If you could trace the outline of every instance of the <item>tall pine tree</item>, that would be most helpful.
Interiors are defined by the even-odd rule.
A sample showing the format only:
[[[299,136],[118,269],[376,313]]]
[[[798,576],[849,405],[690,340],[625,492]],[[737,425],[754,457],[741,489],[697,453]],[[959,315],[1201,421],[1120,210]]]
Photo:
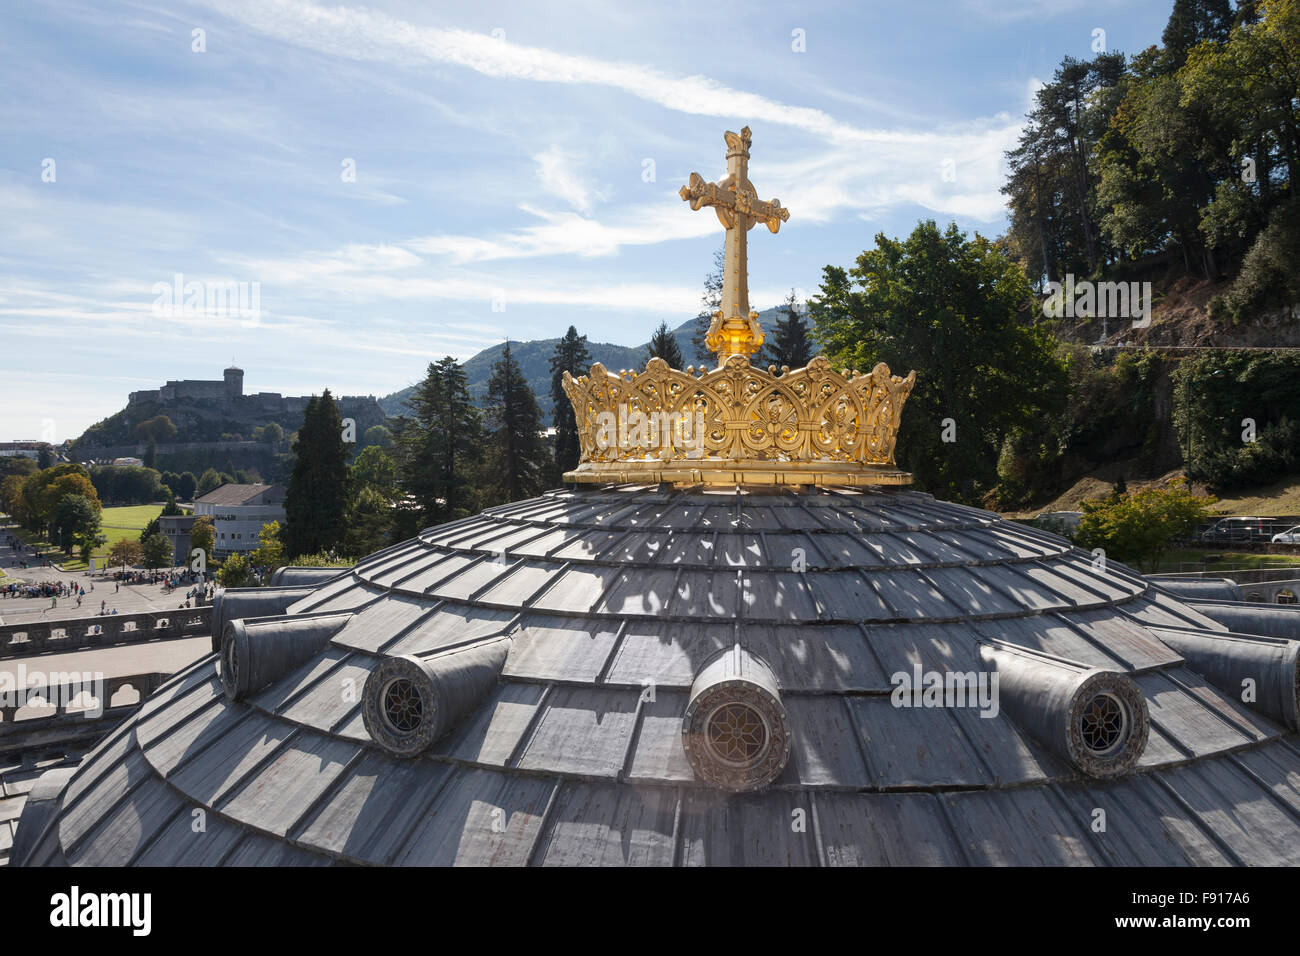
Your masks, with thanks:
[[[641,366],[643,371],[650,359],[657,357],[662,358],[672,368],[681,370],[684,366],[682,352],[675,336],[668,327],[666,321],[661,321],[660,325],[655,330],[648,345],[646,357]]]
[[[336,404],[327,388],[321,396],[310,397],[293,449],[296,455],[285,499],[286,526],[284,541],[287,556],[293,557],[331,550],[341,545],[345,530],[345,516],[348,503],[347,486],[347,467],[348,449],[343,439],[342,421]]]
[[[482,439],[482,417],[469,395],[466,372],[452,356],[428,365],[426,376],[405,403],[413,415],[399,421],[398,445],[400,449],[402,486],[413,500],[400,530],[411,532],[457,517],[457,512],[468,507],[472,498],[470,486]]]
[[[563,372],[568,371],[575,376],[585,373],[591,364],[591,356],[586,346],[586,335],[578,336],[575,326],[570,326],[564,337],[558,342],[550,363],[552,377],[550,394],[553,404],[553,419],[556,430],[554,450],[555,464],[561,474],[576,467],[580,457],[580,446],[574,409],[563,389]]]
[[[507,501],[515,501],[535,495],[541,491],[550,466],[550,454],[541,436],[542,416],[537,401],[518,364],[512,356],[507,342],[501,359],[493,365],[485,403],[490,461],[487,476],[495,485],[496,499]]]
[[[778,367],[801,368],[807,365],[812,355],[812,347],[804,319],[800,316],[795,290],[791,289],[790,293],[780,311],[778,319],[764,346],[765,361]]]
[[[695,362],[707,367],[713,367],[717,361],[717,355],[707,347],[706,337],[714,315],[721,308],[725,254],[725,246],[717,249],[714,254],[714,268],[705,278],[700,311],[697,315],[691,341]]]

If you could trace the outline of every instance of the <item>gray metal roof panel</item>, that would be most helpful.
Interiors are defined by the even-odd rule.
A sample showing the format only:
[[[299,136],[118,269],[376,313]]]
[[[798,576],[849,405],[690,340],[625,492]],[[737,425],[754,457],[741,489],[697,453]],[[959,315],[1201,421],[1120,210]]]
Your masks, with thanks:
[[[1279,807],[1269,788],[1261,786],[1231,761],[1202,761],[1171,769],[1160,778],[1168,789],[1206,830],[1210,831],[1239,863],[1254,866],[1294,866],[1300,863],[1300,824],[1293,809],[1285,805]]]
[[[1210,708],[1206,703],[1171,680],[1167,672],[1162,670],[1138,675],[1135,679],[1145,698],[1152,723],[1157,725],[1183,750],[1195,756],[1200,756],[1240,746],[1259,738],[1250,733],[1250,728],[1240,721],[1225,719],[1225,711]],[[1190,677],[1190,672],[1179,668],[1183,676]]]
[[[405,838],[421,819],[426,808],[443,784],[456,771],[452,765],[424,760],[395,760],[377,750],[369,750],[347,776],[310,815],[302,825],[300,841],[354,860],[381,864],[389,861],[400,849]]]
[[[805,583],[805,574],[790,571],[770,572],[745,570],[739,574],[742,604],[741,616],[746,620],[765,621],[811,621],[818,617],[818,609]],[[722,610],[713,616],[731,616],[735,605],[726,603],[732,592],[726,587],[729,574],[721,573],[715,577],[716,606]]]
[[[618,629],[618,622],[578,618],[560,619],[539,617],[528,621],[512,633],[512,645],[504,670],[505,675],[540,680],[577,681],[594,684],[613,648]]]
[[[887,793],[818,793],[815,797],[818,830],[827,866],[959,866],[965,861],[948,825],[937,795],[921,792],[903,794]]]
[[[593,612],[629,616],[658,616],[664,613],[677,595],[674,588],[677,578],[677,572],[673,570],[629,569],[620,573],[611,585],[601,601],[591,608]],[[587,611],[586,607],[574,607],[573,611]],[[697,572],[695,576],[697,580],[707,576]]]
[[[369,734],[347,719],[360,709],[366,681],[379,659],[357,653],[317,682],[281,712],[285,719],[325,732],[346,736],[362,742],[370,742]]]
[[[551,800],[557,783],[554,779],[522,776],[468,768],[457,768],[440,789],[430,808],[412,832],[394,862],[400,865],[438,866],[455,865],[486,866],[522,866],[528,863],[543,823],[543,815]]]
[[[800,783],[811,786],[830,786],[846,788],[868,787],[872,781],[863,760],[853,719],[840,696],[807,696],[789,695],[783,698],[789,717],[793,763]]]
[[[215,813],[206,813],[202,821],[202,829],[196,830],[196,819],[192,814],[192,808],[187,805],[140,855],[135,862],[140,866],[194,867],[218,865],[247,831],[241,826],[223,819]]]
[[[508,681],[499,683],[467,722],[433,745],[431,753],[473,763],[505,766],[519,747],[521,741],[532,725],[547,688],[543,685]]]
[[[448,603],[440,606],[437,612],[419,620],[401,635],[399,639],[385,647],[384,653],[391,656],[428,654],[450,645],[468,642],[504,633],[516,615],[511,611]],[[390,641],[397,632],[392,632],[387,635]]]
[[[318,799],[343,778],[348,764],[361,752],[359,745],[305,730],[297,735],[270,760],[219,804],[222,814],[283,837],[302,818]]]
[[[645,680],[652,680],[661,685],[689,686],[697,670],[707,659],[734,642],[735,629],[729,624],[672,623],[661,619],[630,621],[611,659],[606,677],[609,683],[638,685]]]
[[[1103,856],[1093,844],[1088,830],[1089,818],[1078,819],[1056,800],[1049,787],[942,794],[952,828],[964,851],[968,862],[973,865],[1063,866],[1096,865],[1104,862]]]
[[[876,786],[881,788],[943,785],[988,786],[995,782],[972,748],[946,708],[896,708],[889,697],[849,698],[867,766]]]
[[[703,789],[687,789],[684,794],[680,824],[680,864],[688,866],[817,866],[819,858],[810,798],[807,793],[780,791],[731,795]],[[796,811],[802,811],[803,828],[797,831],[793,825],[796,819]]]
[[[165,770],[168,780],[189,797],[209,806],[241,782],[241,778],[282,746],[297,729],[292,725],[254,712],[248,715],[238,734],[224,732],[231,724],[219,719],[207,722],[195,736],[192,748],[175,756],[180,765],[170,770],[161,760],[171,756],[169,744],[180,743],[182,728],[174,740],[169,737],[147,752],[156,769]],[[222,707],[225,712],[234,711],[232,707]]]
[[[533,862],[544,866],[671,866],[674,860],[676,819],[678,796],[676,790],[655,788],[635,788],[582,783],[567,783],[561,786],[538,843]]]
[[[623,769],[635,726],[639,691],[605,691],[576,687],[556,687],[544,702],[533,731],[518,761],[519,768],[585,776],[614,777]]]
[[[656,687],[653,700],[644,700],[633,752],[628,766],[627,781],[694,783],[695,777],[682,745],[681,732],[681,715],[685,710],[688,695],[684,692],[668,690]]]

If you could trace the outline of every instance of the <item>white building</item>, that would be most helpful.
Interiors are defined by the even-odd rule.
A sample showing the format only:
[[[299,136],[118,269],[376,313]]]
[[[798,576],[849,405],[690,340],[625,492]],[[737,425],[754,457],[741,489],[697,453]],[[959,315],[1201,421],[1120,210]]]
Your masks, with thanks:
[[[264,525],[273,521],[285,522],[284,504],[286,489],[281,485],[227,483],[194,501],[194,517],[209,516],[213,519],[215,533],[214,552],[219,558],[237,552],[251,552],[259,547],[258,535]]]

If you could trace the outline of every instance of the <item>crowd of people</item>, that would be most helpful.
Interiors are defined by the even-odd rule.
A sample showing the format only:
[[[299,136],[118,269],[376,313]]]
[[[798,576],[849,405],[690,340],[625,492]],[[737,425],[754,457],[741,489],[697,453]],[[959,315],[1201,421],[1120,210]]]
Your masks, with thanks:
[[[52,582],[26,583],[21,584],[12,582],[0,585],[0,594],[7,598],[51,598],[68,597],[75,598],[79,606],[84,593],[95,590],[92,582],[88,589],[76,581],[64,582],[60,580]]]
[[[118,570],[112,576],[115,593],[120,593],[122,586],[143,585],[160,585],[164,595],[170,595],[178,589],[185,588],[184,600],[176,606],[181,609],[212,604],[216,587],[209,574],[202,574],[186,568],[153,570]],[[72,599],[79,608],[86,594],[96,588],[93,581],[83,584],[74,580],[38,581],[0,581],[0,597],[8,599],[50,599],[49,609],[56,609],[60,598]],[[15,535],[5,534],[5,543],[15,552],[10,564],[25,569],[53,567],[52,563],[42,558],[34,548]],[[118,609],[109,607],[106,599],[101,601],[99,615],[118,614]]]

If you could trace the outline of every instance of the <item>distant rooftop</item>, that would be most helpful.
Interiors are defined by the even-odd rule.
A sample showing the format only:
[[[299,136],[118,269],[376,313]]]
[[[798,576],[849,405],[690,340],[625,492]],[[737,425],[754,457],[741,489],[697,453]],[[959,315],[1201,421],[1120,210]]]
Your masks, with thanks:
[[[205,503],[217,505],[238,505],[245,504],[277,486],[263,483],[251,484],[227,483],[202,496],[195,499],[195,503]]]

